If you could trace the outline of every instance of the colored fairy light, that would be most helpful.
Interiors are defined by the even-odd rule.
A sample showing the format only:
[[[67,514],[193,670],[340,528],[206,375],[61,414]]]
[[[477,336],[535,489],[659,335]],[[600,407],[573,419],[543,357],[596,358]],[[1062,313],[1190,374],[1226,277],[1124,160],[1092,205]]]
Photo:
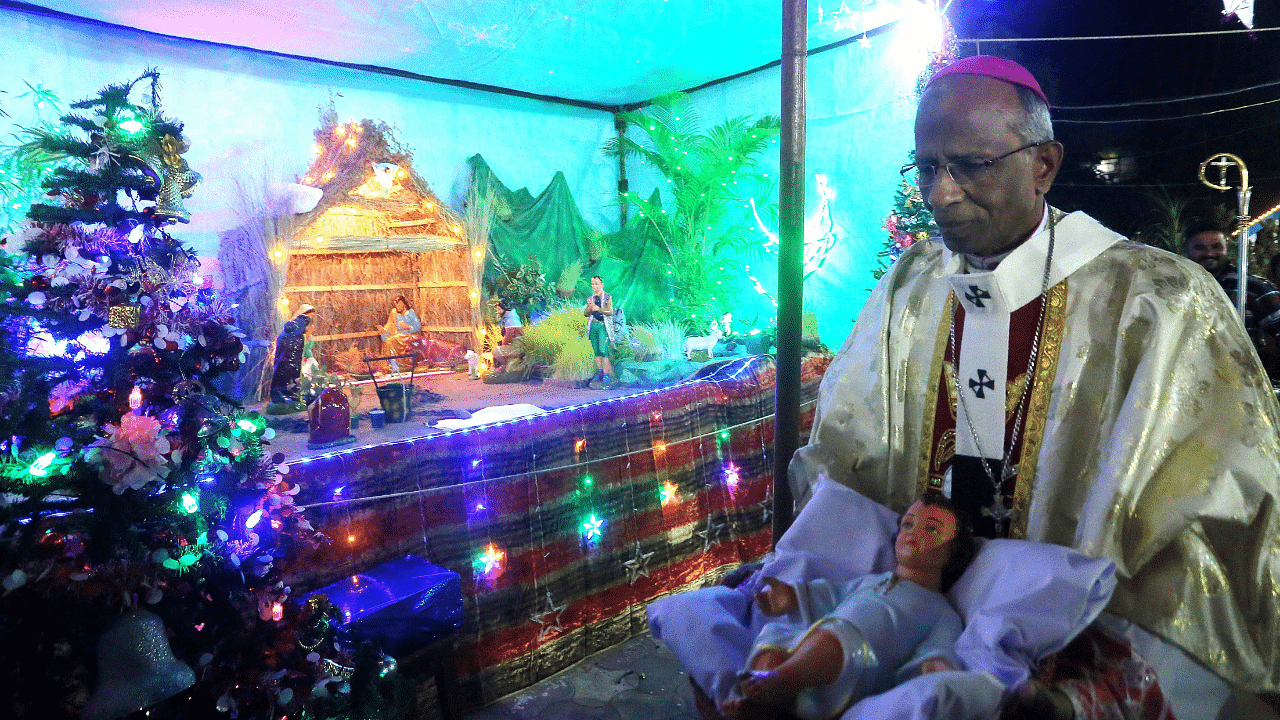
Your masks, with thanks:
[[[582,483],[584,487],[589,488],[594,484],[594,479],[590,475],[583,477]]]
[[[247,419],[242,419],[237,421],[237,425],[242,431],[249,432],[254,432],[257,428],[256,424],[252,421]]]
[[[584,451],[586,444],[586,438],[580,438],[575,441],[574,447],[575,453],[580,453]]]
[[[130,119],[119,123],[118,127],[125,132],[131,134],[137,133],[145,127],[143,123],[135,119]]]
[[[283,603],[276,601],[272,603],[271,612],[271,619],[274,621],[279,621],[283,619]]]
[[[261,510],[257,510],[249,516],[245,523],[246,529],[252,529],[257,526],[261,519],[263,511]]]
[[[142,404],[142,394],[139,387],[135,386],[132,390],[128,398],[129,407],[133,410],[137,410]]]
[[[56,456],[56,452],[50,451],[37,458],[28,468],[27,471],[30,475],[37,477],[46,477],[48,474],[48,469]]]
[[[188,514],[195,514],[199,509],[199,502],[194,493],[187,491],[182,494],[181,501],[182,509]]]
[[[666,505],[678,501],[678,488],[672,481],[666,481],[661,488],[661,504]]]
[[[727,485],[731,488],[735,488],[740,480],[740,469],[731,461],[724,466],[724,478]]]
[[[347,536],[347,540],[349,544],[353,544],[355,543],[357,538],[354,534],[350,534]]]
[[[719,440],[724,441],[730,439],[730,434],[729,430],[723,430],[718,433]]]
[[[502,564],[506,553],[491,543],[486,546],[485,552],[477,558],[476,563],[480,568],[481,573],[487,577],[492,577],[501,573],[502,568]]]
[[[602,536],[602,531],[604,520],[598,517],[593,512],[589,517],[582,525],[583,534],[586,540],[590,541],[598,539]]]

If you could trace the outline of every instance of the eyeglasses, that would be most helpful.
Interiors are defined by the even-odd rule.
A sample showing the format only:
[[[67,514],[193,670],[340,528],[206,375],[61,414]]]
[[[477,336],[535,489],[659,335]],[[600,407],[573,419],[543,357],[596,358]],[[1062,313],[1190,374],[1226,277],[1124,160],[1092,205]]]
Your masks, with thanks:
[[[941,165],[911,163],[903,166],[900,171],[904,178],[915,183],[920,188],[931,187],[937,180],[940,169],[944,169],[954,182],[961,186],[965,186],[985,180],[995,164],[1017,153],[1046,144],[1046,142],[1038,142],[1022,146],[997,157],[979,160],[966,159],[957,160]]]

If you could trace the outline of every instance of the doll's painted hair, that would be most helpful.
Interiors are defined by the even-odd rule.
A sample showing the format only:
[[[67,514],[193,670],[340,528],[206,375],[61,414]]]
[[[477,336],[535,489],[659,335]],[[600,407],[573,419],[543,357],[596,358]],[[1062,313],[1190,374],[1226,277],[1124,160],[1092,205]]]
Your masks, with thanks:
[[[956,530],[948,559],[941,570],[940,590],[945,593],[964,572],[976,555],[977,549],[974,537],[973,526],[968,514],[956,507],[951,500],[938,493],[928,493],[916,499],[923,505],[943,508],[952,514],[956,522]]]

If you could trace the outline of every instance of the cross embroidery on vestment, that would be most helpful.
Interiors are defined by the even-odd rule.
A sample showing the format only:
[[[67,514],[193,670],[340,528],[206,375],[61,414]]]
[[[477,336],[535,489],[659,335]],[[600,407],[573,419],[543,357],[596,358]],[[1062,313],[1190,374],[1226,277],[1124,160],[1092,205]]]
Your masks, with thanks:
[[[989,376],[985,369],[978,369],[978,378],[969,380],[970,389],[974,392],[975,396],[981,399],[985,399],[985,390],[994,390],[995,386],[994,379]]]
[[[968,292],[965,293],[965,298],[976,307],[981,308],[985,307],[983,300],[992,298],[989,292],[977,285],[971,285]]]

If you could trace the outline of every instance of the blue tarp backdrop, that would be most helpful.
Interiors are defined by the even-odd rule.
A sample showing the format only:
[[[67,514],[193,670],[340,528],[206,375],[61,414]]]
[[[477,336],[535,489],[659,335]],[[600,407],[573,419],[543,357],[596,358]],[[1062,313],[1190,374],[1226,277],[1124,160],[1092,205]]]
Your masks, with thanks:
[[[0,119],[0,136],[10,143],[10,134],[33,121],[35,111],[18,98],[29,83],[55,91],[65,104],[92,95],[104,85],[134,78],[149,66],[161,70],[163,111],[184,121],[193,148],[184,156],[205,181],[187,204],[193,219],[173,232],[208,258],[216,257],[218,233],[239,224],[242,204],[274,184],[298,181],[308,166],[319,109],[333,103],[341,119],[386,121],[414,155],[414,168],[446,203],[460,212],[472,171],[467,159],[479,153],[508,187],[541,192],[559,171],[587,225],[603,233],[618,230],[617,163],[600,149],[615,132],[611,111],[442,84],[33,13],[0,5],[0,23],[7,41],[0,45],[0,104],[12,117]],[[806,214],[825,229],[816,175],[824,175],[834,243],[822,267],[806,281],[806,311],[817,315],[823,341],[834,348],[843,342],[873,282],[871,273],[886,236],[880,226],[892,208],[897,172],[910,146],[916,75],[923,66],[923,50],[911,27],[892,25],[857,41],[809,56]],[[780,114],[779,70],[773,66],[690,93],[706,128],[735,116]],[[641,165],[628,163],[629,188],[646,196],[665,182]],[[751,271],[770,294],[776,285],[776,256],[765,253]],[[728,43],[702,55],[764,57],[757,41],[742,49]],[[768,297],[746,293],[740,314],[773,313]],[[591,88],[535,85],[534,89],[595,98]],[[691,82],[704,79],[673,70],[667,82]],[[775,149],[764,159],[765,172],[776,172],[778,157]],[[670,90],[643,80],[627,91]],[[675,25],[671,42],[685,44],[688,36]],[[777,226],[757,228],[762,246]],[[611,89],[599,97],[607,103],[622,96]],[[500,84],[521,88],[520,77]],[[575,57],[575,62],[590,65],[591,56]],[[203,21],[198,15],[190,23],[196,30]]]

